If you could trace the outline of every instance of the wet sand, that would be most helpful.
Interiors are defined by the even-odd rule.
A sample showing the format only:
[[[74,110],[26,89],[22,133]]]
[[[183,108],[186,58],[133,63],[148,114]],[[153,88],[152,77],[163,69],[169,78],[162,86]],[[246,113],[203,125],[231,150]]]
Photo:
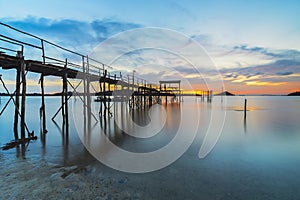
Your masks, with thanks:
[[[100,172],[94,165],[79,166],[75,165],[71,166],[62,166],[48,162],[39,158],[22,159],[8,157],[0,154],[1,156],[0,176],[1,194],[0,199],[145,199],[147,195],[144,192],[133,187],[128,186],[128,177]]]

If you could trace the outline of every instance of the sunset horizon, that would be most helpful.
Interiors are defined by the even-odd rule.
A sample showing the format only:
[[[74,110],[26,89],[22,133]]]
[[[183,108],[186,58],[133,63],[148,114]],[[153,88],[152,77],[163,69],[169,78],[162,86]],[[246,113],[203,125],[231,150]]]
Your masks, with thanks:
[[[112,199],[159,200],[267,200],[300,200],[300,19],[300,0],[183,0],[46,0],[42,1],[32,0],[0,0],[0,186],[0,199],[95,199],[108,200]]]
[[[115,68],[110,73],[132,74],[132,70],[137,70],[136,75],[151,82],[156,83],[160,80],[177,78],[172,71],[159,72],[155,69],[160,65],[168,67],[178,73],[189,82],[195,86],[195,90],[202,90],[208,87],[215,91],[222,90],[209,85],[222,77],[225,89],[237,94],[286,94],[300,90],[300,47],[298,22],[295,15],[297,7],[295,2],[286,3],[277,1],[271,3],[259,1],[244,3],[234,1],[226,3],[220,0],[213,3],[205,2],[188,1],[188,3],[172,2],[163,2],[164,6],[172,8],[166,12],[156,8],[159,3],[158,1],[146,2],[141,9],[148,8],[143,10],[137,10],[125,2],[114,5],[114,1],[110,2],[100,1],[94,6],[89,6],[80,1],[75,4],[67,4],[74,8],[88,9],[92,14],[88,15],[77,14],[70,10],[61,11],[61,4],[55,1],[44,12],[40,12],[44,6],[40,3],[19,2],[21,8],[16,12],[9,12],[10,8],[14,7],[14,3],[8,4],[0,2],[0,7],[7,7],[0,15],[0,21],[11,26],[42,38],[81,54],[90,55],[103,63],[110,64]],[[120,34],[126,34],[136,30],[151,29],[151,27],[172,32],[176,38],[181,37],[183,56],[193,65],[194,69],[187,63],[179,58],[172,58],[173,62],[167,61],[173,56],[157,51],[137,51],[127,55],[132,61],[124,63],[114,63],[110,60],[116,51],[109,55],[95,53],[101,44],[107,43]],[[155,45],[163,44],[171,46],[173,38],[158,38],[153,34],[148,36],[146,32],[142,32],[134,37],[140,37],[144,34]],[[12,72],[3,71],[1,76],[12,90],[15,76]],[[51,87],[47,89],[50,93],[62,90],[53,86],[61,80],[50,77],[47,82]],[[35,53],[25,50],[25,59],[42,59]],[[206,54],[205,63],[197,54],[196,44]],[[36,92],[34,84],[39,78],[32,74],[30,79],[34,87],[29,87],[29,91]],[[126,48],[127,40],[121,40],[116,45]],[[152,18],[146,17],[145,13],[155,12],[159,14]],[[139,38],[137,45],[143,48],[146,42]],[[143,57],[143,61],[134,61],[137,56]],[[104,13],[94,8],[106,8]],[[146,68],[137,68],[146,65],[154,65]],[[152,57],[157,57],[156,63],[152,62]],[[201,8],[201,12],[196,12],[195,7]],[[208,85],[203,85],[203,76]],[[116,10],[123,10],[119,14],[115,14]],[[9,30],[3,29],[5,34]],[[215,78],[218,72],[220,77]],[[160,21],[162,15],[164,20]],[[121,9],[123,5],[125,9]]]

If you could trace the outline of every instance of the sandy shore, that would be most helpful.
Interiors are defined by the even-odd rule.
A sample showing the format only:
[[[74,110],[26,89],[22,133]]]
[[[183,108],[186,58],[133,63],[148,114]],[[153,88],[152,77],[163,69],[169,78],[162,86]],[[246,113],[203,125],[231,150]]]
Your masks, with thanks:
[[[91,165],[83,166],[59,166],[59,165],[47,162],[39,158],[22,159],[14,158],[10,158],[5,155],[0,155],[1,164],[0,169],[0,176],[1,194],[0,199],[146,199],[142,191],[137,191],[137,189],[130,186],[128,177],[119,175],[113,176],[100,172],[96,167]]]

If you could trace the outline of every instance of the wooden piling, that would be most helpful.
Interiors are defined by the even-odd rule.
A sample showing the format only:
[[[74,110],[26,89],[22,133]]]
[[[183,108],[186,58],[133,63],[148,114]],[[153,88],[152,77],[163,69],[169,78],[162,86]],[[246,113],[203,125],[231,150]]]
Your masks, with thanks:
[[[40,111],[41,111],[42,123],[42,129],[43,133],[46,133],[47,132],[46,125],[46,121],[45,106],[45,100],[44,85],[44,76],[45,75],[41,74],[40,81],[42,99]]]
[[[152,106],[152,100],[153,102],[152,97],[152,85],[150,85],[150,89],[149,100],[149,107]]]
[[[99,71],[99,78],[100,76],[99,82],[99,86],[100,94],[104,92],[103,91],[101,81],[101,71]],[[99,115],[102,116],[102,102],[100,102]]]
[[[63,103],[65,103],[61,105],[64,106],[65,116],[64,114],[64,119],[66,127],[67,129],[68,125],[68,91],[67,87],[68,89],[67,84],[67,75],[65,72],[63,79]]]
[[[84,75],[83,80],[83,87],[84,91],[83,98],[83,108],[84,124],[84,131],[85,135],[87,131],[86,130],[86,75],[85,60],[84,56],[82,56],[82,65],[83,77]]]
[[[17,68],[16,73],[16,86],[15,101],[15,105],[14,122],[14,136],[15,140],[16,140],[20,139],[18,137],[18,122],[19,114],[20,98],[20,84],[21,86],[20,79],[20,68]]]
[[[132,98],[132,109],[136,108],[135,107],[135,102],[134,89],[134,76],[132,76],[132,96],[131,94]]]
[[[209,89],[207,92],[207,102],[209,102],[209,98],[210,94],[209,93]]]
[[[106,104],[106,80],[107,70],[104,70],[104,74],[103,85],[103,97],[104,101],[102,102],[104,105],[104,115],[105,117],[107,113]]]
[[[244,119],[246,119],[247,111],[247,99],[245,99],[244,104]]]
[[[41,86],[42,100],[42,104],[40,110],[42,117],[41,115],[42,119],[42,132],[45,133],[47,132],[46,127],[46,117],[45,110],[44,89],[44,76],[45,75],[41,74],[40,81]],[[43,64],[47,63],[46,62],[45,53],[44,45],[44,41],[42,38],[41,42],[42,52]]]
[[[107,107],[106,107],[108,112],[107,113],[109,117],[110,114],[110,99],[109,101],[110,97],[109,95],[107,97],[107,102],[106,100]],[[111,94],[110,93],[111,89],[111,85],[109,81],[107,84],[108,86],[108,94]],[[110,73],[108,73],[108,78],[110,78]]]
[[[25,120],[26,98],[26,91],[27,87],[26,80],[26,72],[25,74],[26,65],[24,61],[24,57],[22,55],[21,62],[21,70],[22,86],[22,94],[21,111],[21,139],[25,139]]]
[[[90,133],[91,129],[91,114],[92,116],[91,107],[91,99],[90,88],[90,84],[89,67],[89,59],[87,56],[87,60],[86,73],[88,74],[86,78],[86,83],[87,81],[86,87],[87,103],[87,121],[88,129],[88,133]]]
[[[61,111],[63,122],[64,124],[65,120],[65,113],[64,98],[64,77],[62,77],[62,82],[63,84],[61,96]]]

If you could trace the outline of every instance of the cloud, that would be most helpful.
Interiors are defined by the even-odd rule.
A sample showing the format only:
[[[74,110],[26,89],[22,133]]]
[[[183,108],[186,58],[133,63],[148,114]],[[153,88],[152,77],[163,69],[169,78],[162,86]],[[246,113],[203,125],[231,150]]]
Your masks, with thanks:
[[[253,46],[255,47],[250,47],[246,45],[237,45],[239,46],[234,46],[233,48],[234,50],[238,50],[250,53],[260,53],[267,56],[276,57],[282,57],[282,55],[281,54],[277,54],[269,51],[268,49],[261,47]]]
[[[251,47],[247,45],[237,45],[239,46],[234,46],[233,49],[236,50],[251,53],[259,53],[266,56],[273,58],[284,59],[300,59],[300,52],[296,50],[288,49],[290,50],[273,50],[266,48],[256,46],[252,47]]]
[[[284,76],[293,74],[293,72],[278,72],[275,74]]]
[[[199,72],[199,70],[195,68],[191,67],[181,66],[175,66],[174,69],[179,72],[183,74],[198,74]]]
[[[285,82],[290,82],[297,81],[300,76],[300,62],[292,60],[279,60],[269,64],[241,68],[226,69],[220,70],[225,80],[230,82],[237,83],[246,83],[246,85],[281,85]]]
[[[287,82],[271,82],[255,81],[249,81],[245,83],[247,84],[245,85],[254,86],[278,86],[287,84]]]
[[[10,20],[0,19],[10,25],[17,28],[30,33],[36,35],[45,39],[63,46],[86,54],[91,51],[93,47],[109,37],[120,32],[131,29],[141,27],[141,25],[137,24],[119,21],[110,19],[96,20],[90,22],[74,20],[70,19],[58,19],[54,20],[45,18],[28,17],[22,20]]]
[[[268,64],[281,60],[293,60],[300,61],[300,51],[293,49],[273,49],[261,46],[251,46],[246,44],[228,45],[223,45],[217,40],[210,35],[198,34],[200,35],[193,35],[190,37],[203,46],[208,53],[211,57],[219,69],[226,68],[243,68],[252,66],[256,66]]]

